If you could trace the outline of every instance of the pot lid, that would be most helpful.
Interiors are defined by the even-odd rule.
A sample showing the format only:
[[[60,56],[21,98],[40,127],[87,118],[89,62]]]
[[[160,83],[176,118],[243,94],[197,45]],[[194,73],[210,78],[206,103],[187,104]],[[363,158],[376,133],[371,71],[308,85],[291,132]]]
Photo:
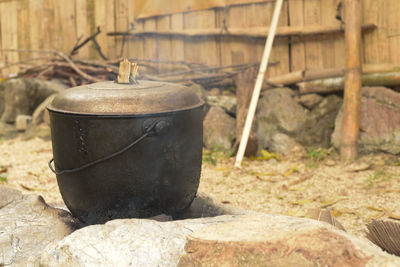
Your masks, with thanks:
[[[203,105],[205,102],[198,97],[193,89],[180,85],[171,83],[147,81],[142,80],[134,84],[120,84],[112,81],[106,82],[102,82],[80,86],[65,90],[58,94],[51,103],[46,107],[51,111],[66,113],[89,115],[136,115],[154,113],[163,113],[191,109]]]

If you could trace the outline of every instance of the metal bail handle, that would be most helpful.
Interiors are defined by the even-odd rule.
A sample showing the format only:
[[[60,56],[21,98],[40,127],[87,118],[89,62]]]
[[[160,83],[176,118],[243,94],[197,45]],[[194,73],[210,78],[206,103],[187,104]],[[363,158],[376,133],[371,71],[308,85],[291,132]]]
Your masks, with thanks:
[[[144,139],[149,136],[154,135],[160,135],[166,133],[170,125],[168,121],[164,120],[158,120],[154,121],[150,120],[146,120],[143,124],[143,133],[140,137],[136,139],[131,143],[122,149],[109,155],[105,156],[101,158],[76,168],[59,171],[55,170],[52,165],[54,161],[54,157],[49,161],[48,165],[51,171],[57,175],[60,175],[66,173],[72,173],[80,171],[115,157],[125,152],[130,149]]]

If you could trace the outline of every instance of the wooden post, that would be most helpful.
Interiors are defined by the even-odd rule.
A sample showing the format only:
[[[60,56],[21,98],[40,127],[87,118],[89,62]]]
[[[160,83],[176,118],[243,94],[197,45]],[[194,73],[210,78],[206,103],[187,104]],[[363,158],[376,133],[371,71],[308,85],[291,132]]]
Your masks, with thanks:
[[[358,155],[357,144],[359,135],[360,115],[361,93],[361,88],[362,84],[361,79],[362,70],[361,63],[361,5],[360,0],[344,0],[345,16],[345,33],[346,55],[346,65],[345,86],[344,99],[343,122],[341,146],[340,152],[342,160],[349,161],[356,159]]]
[[[239,74],[235,77],[236,91],[237,104],[236,117],[236,142],[233,149],[236,153],[237,152],[245,123],[246,117],[248,113],[250,101],[252,95],[252,91],[254,87],[254,83],[257,73],[257,69],[252,67],[248,69],[244,72]],[[252,128],[249,138],[246,150],[245,151],[245,156],[249,156],[257,154],[257,139]]]

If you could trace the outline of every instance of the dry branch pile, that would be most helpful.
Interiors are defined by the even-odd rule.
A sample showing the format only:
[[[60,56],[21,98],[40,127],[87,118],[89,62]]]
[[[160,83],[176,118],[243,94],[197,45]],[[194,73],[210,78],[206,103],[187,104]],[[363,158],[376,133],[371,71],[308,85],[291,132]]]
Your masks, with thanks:
[[[16,77],[30,77],[41,78],[46,80],[53,79],[58,79],[70,86],[75,86],[94,82],[110,80],[115,80],[118,74],[118,66],[121,59],[100,61],[95,61],[75,59],[71,56],[55,50],[6,49],[0,49],[1,52],[16,53],[30,53],[34,55],[44,55],[43,57],[39,57],[15,63],[5,66],[5,68],[18,65],[20,71]],[[211,87],[229,85],[233,84],[232,78],[236,75],[245,71],[250,68],[257,67],[259,63],[243,64],[220,67],[210,67],[202,64],[179,61],[147,60],[145,59],[130,59],[131,62],[137,62],[139,69],[138,79],[143,79],[157,81],[182,83],[191,82],[195,82],[201,84],[205,87]]]

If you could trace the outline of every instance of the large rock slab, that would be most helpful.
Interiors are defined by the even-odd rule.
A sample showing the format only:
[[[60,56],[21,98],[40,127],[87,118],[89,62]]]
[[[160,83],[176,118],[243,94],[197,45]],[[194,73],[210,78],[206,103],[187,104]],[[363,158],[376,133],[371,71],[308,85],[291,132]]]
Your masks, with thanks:
[[[400,266],[400,259],[386,253],[368,241],[360,239],[337,229],[330,225],[312,220],[285,216],[264,214],[266,215],[251,215],[241,216],[234,220],[197,229],[189,235],[185,248],[186,254],[180,258],[179,266],[205,266],[209,267],[216,266],[273,266],[277,267],[298,266]]]
[[[75,230],[80,225],[77,221],[71,217],[69,213],[65,211],[52,208],[46,204],[41,196],[29,195],[21,196],[20,194],[1,188],[0,193],[8,192],[4,200],[0,201],[5,205],[0,209],[0,266],[25,266],[38,264],[38,258],[46,246],[55,241],[60,240]]]
[[[212,106],[208,112],[204,120],[204,145],[209,149],[221,149],[226,151],[231,149],[234,140],[236,136],[236,123],[235,119],[230,116],[220,107],[216,106]]]
[[[0,209],[4,207],[12,202],[22,199],[22,193],[18,190],[14,189],[10,187],[4,186],[0,186]]]
[[[360,123],[359,147],[361,151],[370,152],[382,151],[394,154],[400,154],[400,94],[385,87],[363,87],[362,91]],[[341,110],[336,118],[335,129],[332,135],[332,142],[336,147],[340,147],[342,129],[343,111]]]
[[[163,222],[143,219],[123,219],[110,221],[103,225],[95,225],[86,227],[76,231],[58,243],[48,246],[41,256],[40,265],[45,266],[145,266],[176,266],[181,255],[184,254],[184,248],[186,241],[186,236],[196,230],[207,226],[224,222],[231,221],[237,218],[233,215],[220,216],[220,217]]]

